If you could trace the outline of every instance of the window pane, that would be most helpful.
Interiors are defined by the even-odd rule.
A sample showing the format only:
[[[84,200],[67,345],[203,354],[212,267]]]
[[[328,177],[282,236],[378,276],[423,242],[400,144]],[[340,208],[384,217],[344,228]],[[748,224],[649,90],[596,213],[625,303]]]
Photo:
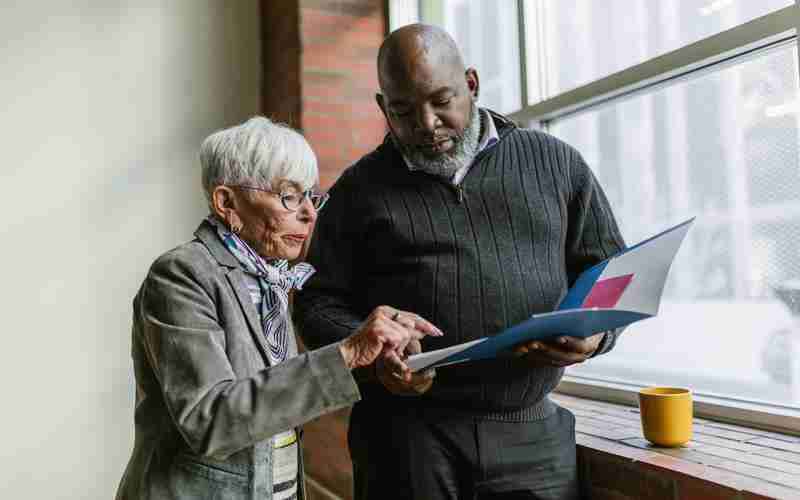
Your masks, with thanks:
[[[800,174],[796,43],[782,45],[672,82],[663,87],[616,100],[550,124],[550,132],[577,147],[593,167],[608,196],[629,245],[693,215],[698,217],[673,265],[658,317],[630,326],[613,352],[571,370],[575,374],[646,384],[684,385],[701,392],[800,406]]]
[[[453,37],[461,50],[467,67],[474,67],[478,72],[480,83],[479,101],[481,105],[502,113],[510,113],[521,109],[521,83],[517,5],[515,0],[502,1],[502,8],[495,0],[423,0],[420,4],[420,21],[441,26]]]
[[[795,4],[793,0],[580,0],[526,0],[526,29],[528,34],[529,102],[533,104],[541,100],[564,92],[734,27],[774,11]]]

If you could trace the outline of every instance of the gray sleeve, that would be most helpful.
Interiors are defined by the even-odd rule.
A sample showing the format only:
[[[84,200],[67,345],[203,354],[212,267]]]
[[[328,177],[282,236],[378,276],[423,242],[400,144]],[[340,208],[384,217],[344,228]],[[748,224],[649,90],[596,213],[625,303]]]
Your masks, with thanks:
[[[292,358],[243,379],[235,376],[225,352],[225,335],[218,322],[215,304],[210,294],[200,283],[190,266],[178,259],[161,259],[151,270],[137,300],[135,314],[146,355],[161,388],[166,405],[174,423],[192,450],[202,455],[222,458],[282,431],[298,426],[323,414],[352,404],[361,398],[357,387],[336,344]]]

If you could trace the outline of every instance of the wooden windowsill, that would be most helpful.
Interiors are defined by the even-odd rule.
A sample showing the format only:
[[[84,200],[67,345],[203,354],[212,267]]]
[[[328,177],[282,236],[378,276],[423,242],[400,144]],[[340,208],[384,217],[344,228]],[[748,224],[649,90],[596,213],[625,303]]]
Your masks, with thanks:
[[[694,419],[694,439],[681,448],[663,448],[651,445],[643,437],[637,408],[621,405],[578,398],[557,393],[552,395],[553,400],[572,411],[576,417],[576,439],[583,462],[590,462],[583,471],[596,497],[599,490],[629,488],[629,492],[608,492],[607,498],[655,498],[663,496],[651,490],[660,488],[670,491],[663,495],[672,498],[800,498],[800,437],[710,421],[698,418]],[[657,479],[656,483],[643,481],[636,482],[628,473],[620,474],[620,469],[633,466]]]

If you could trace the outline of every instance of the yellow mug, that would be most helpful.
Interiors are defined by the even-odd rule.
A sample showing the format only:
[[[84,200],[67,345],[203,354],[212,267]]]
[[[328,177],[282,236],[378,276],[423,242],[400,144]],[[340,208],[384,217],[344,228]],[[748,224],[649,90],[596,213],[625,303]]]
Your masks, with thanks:
[[[645,438],[653,444],[666,447],[677,447],[690,441],[692,437],[693,409],[691,391],[687,389],[667,387],[649,387],[639,391],[639,404],[642,427]]]

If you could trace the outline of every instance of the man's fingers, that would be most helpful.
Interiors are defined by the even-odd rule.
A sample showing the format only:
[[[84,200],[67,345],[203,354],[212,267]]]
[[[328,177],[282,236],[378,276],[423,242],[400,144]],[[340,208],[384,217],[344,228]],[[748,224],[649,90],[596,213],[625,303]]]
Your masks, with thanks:
[[[395,351],[389,351],[385,353],[384,359],[384,363],[391,373],[403,380],[410,379],[411,373],[409,368],[406,364]]]
[[[406,382],[409,386],[414,387],[418,387],[423,386],[432,382],[433,378],[432,376],[426,376],[422,374],[412,373]]]
[[[513,350],[514,353],[518,355],[522,355],[532,351],[538,349],[538,343],[539,342],[535,341],[528,342],[522,343],[516,346]]]
[[[586,354],[594,350],[593,349],[589,342],[585,339],[576,337],[566,336],[561,336],[554,339],[553,344],[563,351],[567,351],[580,354]]]
[[[584,361],[588,358],[585,354],[568,350],[564,350],[563,344],[557,344],[535,341],[526,345],[528,355],[533,355],[538,358],[545,359],[551,361],[558,366],[566,366]]]
[[[408,343],[404,352],[403,353],[403,357],[407,357],[416,354],[420,353],[422,351],[420,341],[415,339],[411,339]]]
[[[377,366],[378,378],[386,389],[395,394],[413,396],[422,394],[430,388],[433,382],[435,374],[434,370],[427,370],[423,372],[414,374],[395,351],[386,352],[377,359]]]

